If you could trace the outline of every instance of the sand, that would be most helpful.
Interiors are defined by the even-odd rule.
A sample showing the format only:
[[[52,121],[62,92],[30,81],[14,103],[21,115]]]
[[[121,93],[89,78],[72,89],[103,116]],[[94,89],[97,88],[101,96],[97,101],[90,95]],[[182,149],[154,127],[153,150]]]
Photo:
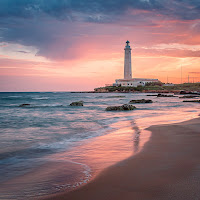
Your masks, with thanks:
[[[64,193],[48,197],[47,199],[62,200],[62,199],[71,200],[133,200],[195,200],[200,200],[200,118],[192,119],[192,120],[176,124],[152,126],[147,129],[153,132],[149,142],[147,142],[142,151],[134,156],[106,169],[102,172],[92,181],[86,185],[78,189],[68,193]]]

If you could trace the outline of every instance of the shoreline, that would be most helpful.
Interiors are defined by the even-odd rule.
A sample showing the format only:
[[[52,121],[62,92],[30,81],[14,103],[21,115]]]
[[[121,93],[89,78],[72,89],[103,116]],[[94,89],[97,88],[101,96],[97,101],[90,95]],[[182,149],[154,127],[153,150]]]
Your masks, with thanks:
[[[60,199],[58,200],[67,199],[85,199],[89,200],[96,199],[112,200],[117,199],[148,199],[200,199],[200,145],[199,147],[200,139],[199,135],[200,133],[200,117],[191,120],[178,123],[163,125],[155,125],[146,129],[152,132],[150,140],[146,143],[141,152],[104,170],[93,180],[87,184],[77,189],[67,193],[66,192],[49,196],[41,199]]]
[[[177,93],[181,95],[192,94],[200,95],[200,93],[199,92],[191,91],[186,91],[186,92],[181,94],[180,92],[183,90],[143,90],[141,91],[111,91],[113,92],[109,91],[73,91],[68,93],[98,93],[96,94],[100,93],[109,94],[128,93],[132,93],[136,94],[141,93],[148,93],[146,94],[151,93]]]

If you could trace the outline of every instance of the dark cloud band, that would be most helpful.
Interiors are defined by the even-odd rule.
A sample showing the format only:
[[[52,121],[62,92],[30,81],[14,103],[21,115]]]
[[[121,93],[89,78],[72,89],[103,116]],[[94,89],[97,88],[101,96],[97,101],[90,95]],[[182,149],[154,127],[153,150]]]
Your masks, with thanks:
[[[179,18],[187,20],[200,18],[200,4],[199,0],[176,0],[172,1],[156,0],[19,0],[0,0],[0,17],[8,17],[31,18],[39,16],[37,15],[46,14],[63,20],[66,19],[70,19],[75,20],[73,12],[82,13],[90,16],[89,18],[88,16],[84,19],[91,21],[91,17],[90,15],[99,14],[110,16],[122,14],[129,9],[136,9],[154,11],[158,12],[165,15],[173,15]],[[95,21],[93,18],[93,22]]]
[[[52,59],[69,59],[76,55],[74,49],[80,45],[80,41],[85,40],[88,42],[83,36],[93,37],[100,34],[119,37],[121,29],[121,26],[135,26],[134,33],[143,29],[142,41],[138,39],[139,43],[145,42],[145,45],[152,42],[163,43],[167,42],[168,38],[164,39],[153,35],[158,29],[162,33],[174,32],[176,24],[174,22],[174,27],[168,27],[168,22],[161,26],[163,22],[169,18],[175,21],[182,21],[187,22],[195,19],[200,19],[200,0],[175,0],[171,1],[163,0],[0,0],[0,42],[4,42],[21,44],[25,46],[32,46],[39,50],[37,54]],[[200,31],[200,25],[195,22],[194,26],[189,28],[192,35],[198,35]],[[118,29],[110,30],[107,26],[111,24],[118,25]],[[181,36],[174,38],[172,35],[171,41],[178,43]],[[107,29],[104,30],[98,25],[106,25]],[[196,44],[197,36],[195,41],[195,37],[192,42]],[[187,43],[191,41],[183,41]],[[144,34],[150,32],[151,34]]]

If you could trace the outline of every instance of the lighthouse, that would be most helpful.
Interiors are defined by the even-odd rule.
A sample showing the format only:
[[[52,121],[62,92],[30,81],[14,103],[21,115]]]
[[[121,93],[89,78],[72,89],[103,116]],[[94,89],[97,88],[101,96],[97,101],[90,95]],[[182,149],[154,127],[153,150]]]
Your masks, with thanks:
[[[132,73],[131,58],[131,49],[129,43],[130,43],[127,39],[125,48],[124,51],[125,49],[124,58],[124,79],[127,79],[128,80],[132,79]]]
[[[132,50],[129,44],[131,43],[127,40],[126,43],[126,45],[124,49],[124,79],[116,79],[114,84],[112,85],[115,86],[131,87],[144,86],[145,86],[146,83],[156,82],[160,81],[158,79],[140,78],[132,78],[132,71],[131,54],[131,50]]]

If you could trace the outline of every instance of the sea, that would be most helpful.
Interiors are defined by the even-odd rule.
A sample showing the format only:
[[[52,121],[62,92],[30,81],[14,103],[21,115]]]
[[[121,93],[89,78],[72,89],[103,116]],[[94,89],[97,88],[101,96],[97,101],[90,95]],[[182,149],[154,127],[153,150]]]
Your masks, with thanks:
[[[123,160],[140,152],[145,144],[151,138],[151,132],[145,129],[153,125],[176,123],[191,119],[198,117],[200,110],[200,103],[185,103],[179,94],[174,97],[165,97],[147,96],[147,93],[83,93],[61,92],[2,92],[0,95],[0,199],[36,199],[61,192],[73,190],[87,183],[93,179],[106,168],[119,163]],[[154,103],[138,104],[133,104],[137,109],[130,111],[106,111],[106,106],[111,106],[127,104],[134,99],[151,99]],[[70,103],[76,101],[83,101],[84,106],[69,106]],[[23,104],[31,104],[26,106],[19,106]]]

